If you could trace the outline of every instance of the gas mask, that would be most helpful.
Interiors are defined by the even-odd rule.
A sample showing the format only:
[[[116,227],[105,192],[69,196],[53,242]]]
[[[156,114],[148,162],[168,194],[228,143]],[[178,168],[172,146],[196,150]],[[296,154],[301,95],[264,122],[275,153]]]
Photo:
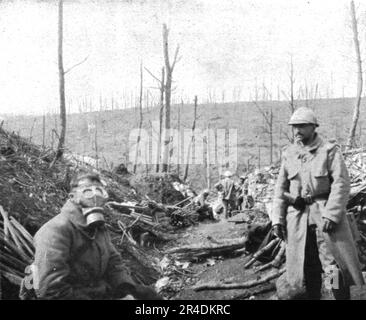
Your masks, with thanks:
[[[80,187],[77,191],[78,202],[81,206],[83,215],[86,219],[87,226],[92,227],[96,227],[105,224],[104,213],[104,209],[103,207],[106,202],[108,198],[108,194],[106,190],[101,186],[97,186],[93,185],[91,186]]]

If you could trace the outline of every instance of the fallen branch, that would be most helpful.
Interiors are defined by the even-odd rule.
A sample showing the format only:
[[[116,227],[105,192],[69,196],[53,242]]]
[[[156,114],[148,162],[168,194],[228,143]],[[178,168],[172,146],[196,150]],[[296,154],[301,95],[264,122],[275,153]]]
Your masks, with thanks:
[[[177,254],[181,258],[186,258],[190,259],[201,258],[209,256],[216,256],[234,252],[238,249],[242,248],[246,245],[247,241],[247,237],[243,237],[229,242],[225,242],[218,244],[212,244],[189,246],[184,246],[177,248],[173,248],[165,252],[168,254]]]
[[[244,265],[245,270],[247,268],[248,268],[264,254],[270,250],[277,245],[280,240],[281,239],[277,238],[271,241],[265,246],[254,254],[251,260]]]
[[[246,289],[259,285],[263,284],[276,278],[283,274],[285,272],[285,268],[284,268],[279,271],[268,275],[267,276],[262,278],[263,279],[249,281],[242,283],[232,283],[228,284],[222,283],[218,283],[212,282],[194,286],[194,287],[191,288],[196,291],[209,290],[221,290],[242,289]]]
[[[272,267],[279,268],[282,263],[282,260],[285,254],[286,247],[284,242],[282,240],[281,242],[280,249],[277,254],[275,258],[270,262],[258,268],[257,271],[262,271]]]
[[[131,225],[131,229],[136,228],[138,228],[146,232],[148,232],[155,236],[158,239],[162,241],[167,241],[176,240],[178,236],[170,234],[169,234],[163,229],[162,229],[160,224],[149,222],[143,219],[142,216],[138,221],[137,219],[137,215],[130,215],[119,213],[119,215],[123,217],[128,219],[134,225]]]

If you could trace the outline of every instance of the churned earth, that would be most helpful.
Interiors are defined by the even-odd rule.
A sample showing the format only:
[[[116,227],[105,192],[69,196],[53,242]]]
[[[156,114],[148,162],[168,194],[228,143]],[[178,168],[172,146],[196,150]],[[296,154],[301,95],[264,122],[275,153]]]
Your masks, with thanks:
[[[192,289],[192,286],[199,284],[215,282],[226,283],[241,283],[254,280],[258,280],[277,270],[275,268],[260,272],[255,272],[255,268],[244,269],[245,264],[252,257],[244,254],[240,256],[216,257],[197,262],[191,262],[188,268],[189,272],[186,272],[176,279],[175,283],[180,282],[179,290],[173,294],[170,294],[167,298],[176,300],[231,300],[235,299],[246,300],[278,300],[274,286],[276,279],[255,287],[248,289],[222,290],[210,290],[196,291]],[[194,226],[192,226],[182,232],[178,240],[168,243],[164,249],[181,246],[203,244],[212,244],[210,238],[219,241],[231,239],[237,239],[243,236],[247,229],[247,223],[236,224],[223,219],[217,222],[206,221]],[[363,290],[353,287],[351,289],[351,296],[352,300],[365,300]],[[333,300],[332,292],[323,287],[322,292],[322,300]]]

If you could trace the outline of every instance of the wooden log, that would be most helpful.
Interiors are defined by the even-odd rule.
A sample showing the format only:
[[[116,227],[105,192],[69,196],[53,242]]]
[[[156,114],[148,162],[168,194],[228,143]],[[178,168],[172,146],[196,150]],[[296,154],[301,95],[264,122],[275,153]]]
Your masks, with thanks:
[[[247,241],[247,237],[242,237],[240,238],[225,242],[221,242],[220,244],[216,244],[194,245],[182,246],[180,247],[172,248],[166,251],[166,253],[170,254],[177,253],[183,253],[193,251],[191,252],[196,252],[223,248],[224,249],[229,248],[235,249],[241,247],[245,245]]]
[[[0,249],[8,250],[11,254],[15,254],[18,255],[19,258],[25,261],[29,264],[31,263],[32,259],[26,255],[14,245],[4,239],[0,237],[0,246],[2,246],[4,247]]]
[[[271,241],[265,246],[254,254],[251,260],[244,265],[245,270],[247,268],[248,268],[264,254],[273,248],[280,240],[281,239],[277,238]]]
[[[131,217],[136,218],[140,217],[141,220],[145,220],[147,222],[153,223],[153,219],[152,216],[148,216],[143,214],[137,213],[132,212],[130,215]]]
[[[212,256],[216,256],[235,253],[237,249],[244,247],[246,244],[248,238],[244,237],[234,241],[217,244],[212,244],[189,246],[184,246],[177,248],[173,248],[166,251],[167,254],[173,254],[182,259],[186,259],[191,260],[200,259],[204,257]]]
[[[29,233],[14,217],[10,217],[10,220],[13,224],[22,234],[25,239],[33,246],[33,238]]]
[[[282,259],[285,253],[286,247],[284,242],[282,240],[281,244],[280,249],[277,254],[275,258],[270,262],[258,268],[257,271],[262,271],[267,269],[273,267],[279,268],[282,262]]]
[[[15,226],[12,221],[10,223],[12,227],[14,233],[18,239],[22,247],[23,252],[31,257],[33,257],[35,252],[35,248],[34,248],[33,244],[29,245],[26,239],[23,235],[23,233],[19,230]]]
[[[254,280],[241,283],[232,283],[228,284],[219,282],[219,283],[212,282],[208,283],[206,283],[195,286],[191,288],[196,291],[209,290],[223,290],[242,289],[246,289],[259,285],[263,284],[272,280],[278,277],[284,273],[286,269],[281,269],[281,270],[274,273],[272,273],[258,280]]]
[[[11,272],[2,271],[1,275],[5,277],[8,281],[15,285],[20,287],[22,279],[22,277],[18,275]]]
[[[24,272],[20,272],[20,271],[3,264],[4,263],[0,262],[0,268],[1,272],[8,272],[12,274],[16,275],[20,277],[22,277],[26,274]]]
[[[187,201],[193,198],[191,197],[189,197],[175,204],[174,207],[177,207]]]
[[[19,259],[8,254],[4,252],[1,252],[0,258],[0,262],[1,260],[3,264],[14,267],[23,272],[25,271],[25,269],[28,265],[26,262]]]
[[[21,232],[18,231],[13,225],[9,218],[8,212],[5,211],[1,205],[0,208],[0,212],[4,220],[4,225],[5,223],[6,227],[10,234],[13,241],[20,251],[22,251],[25,255],[24,248],[28,251],[28,255],[29,253],[31,258],[34,254],[27,244],[24,244],[24,241],[21,236]],[[4,226],[5,229],[5,225]]]
[[[4,235],[4,239],[7,241],[9,241],[10,237],[9,236],[9,231],[8,226],[9,222],[7,218],[7,214],[3,208],[4,207],[0,206],[0,213],[3,218],[3,225]]]

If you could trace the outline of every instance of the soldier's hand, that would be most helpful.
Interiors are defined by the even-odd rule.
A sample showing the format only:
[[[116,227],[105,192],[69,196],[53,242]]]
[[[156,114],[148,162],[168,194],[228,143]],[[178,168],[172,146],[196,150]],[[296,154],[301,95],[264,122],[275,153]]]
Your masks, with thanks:
[[[336,223],[327,218],[323,218],[323,229],[322,227],[323,232],[327,233],[331,233],[335,230],[336,224]]]
[[[137,287],[136,285],[135,291],[133,295],[136,298],[140,300],[164,300],[162,296],[161,296],[151,287],[142,285],[138,285]]]
[[[305,209],[306,205],[305,201],[302,197],[298,196],[295,201],[293,205],[294,208],[300,211],[303,211]]]
[[[273,234],[278,238],[282,240],[285,240],[285,232],[286,234],[285,228],[284,226],[280,224],[277,224],[273,226]]]

